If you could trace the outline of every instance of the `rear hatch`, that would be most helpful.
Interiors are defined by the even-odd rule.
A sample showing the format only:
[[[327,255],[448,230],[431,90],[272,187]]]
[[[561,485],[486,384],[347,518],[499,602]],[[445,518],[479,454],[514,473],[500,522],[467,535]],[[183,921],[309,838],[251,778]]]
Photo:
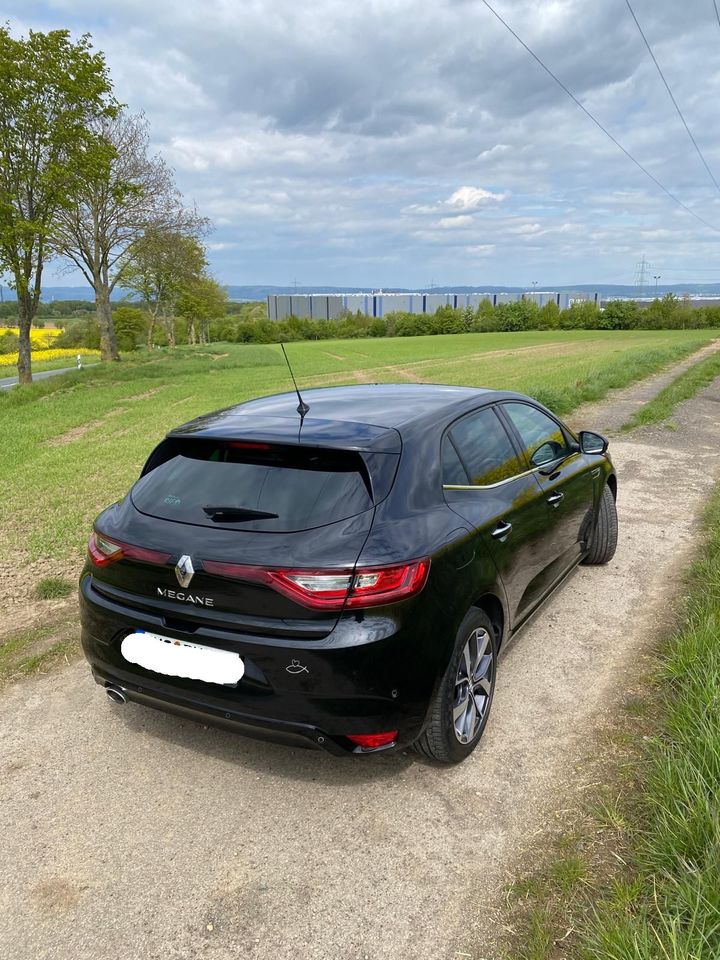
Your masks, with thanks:
[[[107,596],[126,606],[160,612],[168,625],[184,629],[196,624],[263,635],[321,637],[332,631],[341,611],[309,606],[273,581],[267,570],[353,570],[372,524],[375,506],[391,489],[399,458],[399,436],[394,453],[239,438],[181,435],[167,437],[153,452],[141,476],[125,500],[106,511],[97,521],[98,535],[122,547],[119,558],[93,566],[94,586]]]

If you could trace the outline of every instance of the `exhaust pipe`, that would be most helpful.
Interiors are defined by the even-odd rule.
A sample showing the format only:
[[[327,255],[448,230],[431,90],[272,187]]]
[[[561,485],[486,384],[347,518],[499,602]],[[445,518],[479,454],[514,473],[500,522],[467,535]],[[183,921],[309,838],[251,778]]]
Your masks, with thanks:
[[[107,696],[114,704],[124,704],[127,702],[127,698],[122,690],[116,687],[108,686],[105,690]]]

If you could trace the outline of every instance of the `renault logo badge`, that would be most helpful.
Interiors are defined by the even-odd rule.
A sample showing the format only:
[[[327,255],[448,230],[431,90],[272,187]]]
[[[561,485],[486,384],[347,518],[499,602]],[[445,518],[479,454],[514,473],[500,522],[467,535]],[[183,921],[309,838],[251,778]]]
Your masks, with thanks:
[[[195,571],[192,562],[191,557],[187,555],[182,555],[175,567],[176,578],[182,587],[188,587],[193,577]]]

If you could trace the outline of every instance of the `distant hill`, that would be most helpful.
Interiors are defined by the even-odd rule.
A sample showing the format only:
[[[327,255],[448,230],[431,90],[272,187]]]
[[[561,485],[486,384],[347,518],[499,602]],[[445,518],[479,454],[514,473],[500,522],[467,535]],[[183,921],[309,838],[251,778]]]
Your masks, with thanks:
[[[318,284],[310,286],[278,285],[227,285],[226,289],[231,300],[263,300],[269,295],[372,293],[380,291],[380,287],[334,286]],[[528,286],[487,285],[451,285],[411,288],[383,287],[382,292],[389,293],[517,293],[530,291]],[[638,287],[633,285],[611,284],[537,284],[536,291],[591,293],[598,292],[603,298],[640,296]],[[49,286],[42,289],[42,300],[46,303],[56,300],[94,300],[93,290],[86,286]],[[685,294],[715,296],[720,296],[720,283],[705,284],[689,284],[659,285],[657,289],[660,296],[670,291],[679,297]],[[115,301],[131,296],[127,291],[116,289],[111,297]],[[3,286],[2,291],[5,302],[16,300],[14,292]],[[643,292],[645,296],[653,296],[655,292],[654,285],[648,284]]]

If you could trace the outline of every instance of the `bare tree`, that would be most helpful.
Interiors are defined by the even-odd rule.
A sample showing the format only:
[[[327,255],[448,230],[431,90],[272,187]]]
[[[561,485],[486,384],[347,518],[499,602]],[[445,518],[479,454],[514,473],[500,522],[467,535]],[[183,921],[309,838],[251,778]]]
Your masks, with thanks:
[[[97,133],[111,148],[113,157],[105,175],[85,179],[72,207],[61,212],[55,238],[57,250],[79,268],[95,292],[102,358],[116,360],[119,356],[112,318],[110,298],[120,276],[116,267],[122,258],[127,258],[133,246],[148,232],[168,231],[197,237],[208,229],[208,221],[184,206],[181,195],[175,185],[172,171],[159,155],[149,156],[149,131],[146,116],[122,113],[114,119],[101,121]]]

